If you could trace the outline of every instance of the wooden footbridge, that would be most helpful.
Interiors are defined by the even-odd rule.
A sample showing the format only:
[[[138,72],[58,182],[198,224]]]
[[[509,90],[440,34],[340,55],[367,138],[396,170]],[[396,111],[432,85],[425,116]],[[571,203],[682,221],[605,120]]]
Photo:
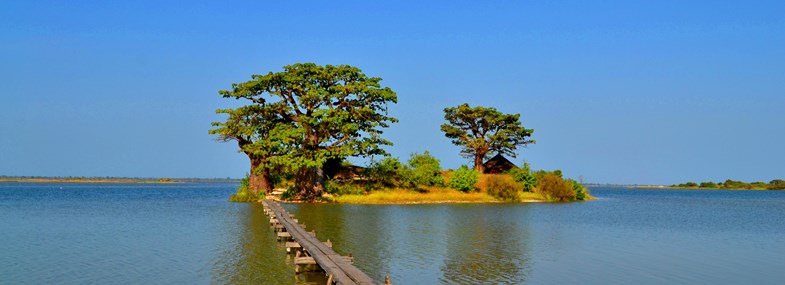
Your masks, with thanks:
[[[286,242],[287,252],[296,251],[295,263],[298,274],[301,266],[318,265],[328,276],[328,285],[337,284],[343,285],[358,284],[391,284],[388,275],[385,279],[385,283],[380,283],[373,280],[357,268],[352,265],[352,257],[341,256],[334,251],[329,240],[325,244],[317,239],[314,232],[307,232],[304,225],[300,225],[294,217],[283,209],[278,202],[270,200],[266,200],[262,202],[266,214],[270,216],[270,224],[276,232],[279,240]],[[288,242],[290,238],[295,242]],[[299,249],[303,249],[302,253]]]

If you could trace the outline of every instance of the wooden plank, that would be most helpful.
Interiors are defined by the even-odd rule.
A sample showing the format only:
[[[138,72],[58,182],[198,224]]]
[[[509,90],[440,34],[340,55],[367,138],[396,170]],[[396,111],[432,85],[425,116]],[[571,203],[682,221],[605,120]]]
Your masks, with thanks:
[[[331,247],[317,239],[294,221],[293,217],[289,214],[277,203],[271,201],[267,203],[278,221],[286,227],[288,233],[299,243],[302,248],[308,252],[316,263],[327,273],[333,276],[333,280],[338,284],[379,284],[351,264],[352,259],[339,255],[333,251]]]
[[[305,250],[309,252],[325,271],[334,275],[336,281],[340,284],[356,284],[355,280],[356,278],[352,278],[345,273],[345,266],[341,266],[336,263],[336,258],[331,258],[327,255],[338,255],[333,252],[325,252],[324,248],[320,248],[319,245],[326,247],[303,229],[299,227],[297,227],[295,222],[290,231]],[[291,222],[285,214],[278,211],[279,210],[284,210],[278,205],[276,205],[275,210],[276,215],[281,222],[289,228]],[[356,274],[360,270],[352,272]]]
[[[292,237],[290,233],[288,232],[278,232],[277,235],[277,239],[280,240],[287,240],[291,238]]]
[[[295,250],[301,249],[301,247],[299,243],[295,242],[286,242],[287,253],[291,253]]]

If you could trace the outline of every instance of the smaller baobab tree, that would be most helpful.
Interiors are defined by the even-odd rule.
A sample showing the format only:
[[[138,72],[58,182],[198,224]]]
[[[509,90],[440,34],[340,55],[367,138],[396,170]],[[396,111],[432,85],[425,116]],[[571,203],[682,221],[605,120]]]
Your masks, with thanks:
[[[452,143],[462,148],[461,155],[466,158],[473,159],[474,169],[481,173],[484,173],[484,161],[487,154],[494,153],[516,157],[515,151],[517,147],[535,143],[534,140],[526,139],[533,134],[533,129],[525,129],[519,120],[521,114],[504,114],[493,108],[488,108],[480,106],[471,107],[466,103],[458,106],[444,109],[446,124],[441,125],[441,129],[447,138],[452,139]]]
[[[220,109],[215,112],[219,114],[225,114],[229,116],[225,122],[212,122],[213,129],[208,133],[218,135],[217,141],[237,141],[240,151],[248,156],[250,161],[249,184],[248,188],[252,194],[269,193],[272,189],[272,181],[270,171],[271,166],[269,162],[271,157],[283,153],[279,142],[283,140],[279,135],[286,126],[283,120],[273,112],[269,112],[261,105],[248,105],[233,109]]]

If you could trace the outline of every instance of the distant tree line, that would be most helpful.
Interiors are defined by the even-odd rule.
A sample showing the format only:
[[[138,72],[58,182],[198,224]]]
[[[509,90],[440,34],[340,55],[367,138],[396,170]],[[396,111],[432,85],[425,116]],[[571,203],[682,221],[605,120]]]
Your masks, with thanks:
[[[771,190],[785,190],[785,180],[781,179],[774,179],[768,183],[762,182],[754,182],[750,183],[728,179],[723,182],[704,182],[698,183],[694,182],[690,182],[674,185],[671,187],[686,188],[720,189],[748,189]]]

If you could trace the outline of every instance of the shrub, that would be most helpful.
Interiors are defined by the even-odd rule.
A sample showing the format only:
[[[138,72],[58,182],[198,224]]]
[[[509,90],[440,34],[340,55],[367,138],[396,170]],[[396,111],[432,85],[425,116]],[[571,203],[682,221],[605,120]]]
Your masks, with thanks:
[[[350,182],[344,183],[340,183],[332,181],[325,181],[324,185],[325,189],[325,192],[336,195],[355,194],[359,195],[361,194],[365,194],[366,190],[362,187]]]
[[[568,180],[568,182],[572,183],[574,194],[575,192],[575,200],[584,201],[587,195],[587,191],[585,187],[576,181],[572,180]]]
[[[444,186],[444,180],[441,175],[441,170],[440,161],[427,151],[422,154],[413,153],[408,161],[409,167],[401,167],[399,173],[404,181],[409,184],[410,187],[427,186]]]
[[[401,186],[402,182],[402,175],[401,173],[405,167],[397,158],[385,158],[379,161],[373,161],[365,170],[365,175],[368,179],[368,188],[395,187]]]
[[[451,178],[449,182],[449,187],[458,190],[465,192],[474,191],[479,180],[479,173],[473,169],[469,169],[467,166],[463,165],[458,169],[454,171]]]
[[[502,200],[515,201],[519,201],[518,192],[522,190],[521,184],[515,182],[510,176],[506,175],[486,175],[485,180],[486,190],[487,194]]]
[[[565,180],[559,176],[553,173],[547,173],[538,178],[538,184],[537,188],[540,194],[545,195],[555,200],[560,201],[571,201],[576,198],[576,194],[571,183]]]
[[[700,187],[703,188],[718,188],[718,185],[716,183],[712,182],[702,182],[701,184],[700,182]]]
[[[297,189],[293,186],[289,186],[286,191],[284,191],[281,195],[281,199],[284,200],[290,200],[294,199],[297,195]]]
[[[508,173],[514,181],[521,183],[524,191],[529,192],[533,191],[537,184],[537,177],[531,172],[530,167],[528,163],[524,163],[524,166],[521,168],[515,168],[511,169]]]

